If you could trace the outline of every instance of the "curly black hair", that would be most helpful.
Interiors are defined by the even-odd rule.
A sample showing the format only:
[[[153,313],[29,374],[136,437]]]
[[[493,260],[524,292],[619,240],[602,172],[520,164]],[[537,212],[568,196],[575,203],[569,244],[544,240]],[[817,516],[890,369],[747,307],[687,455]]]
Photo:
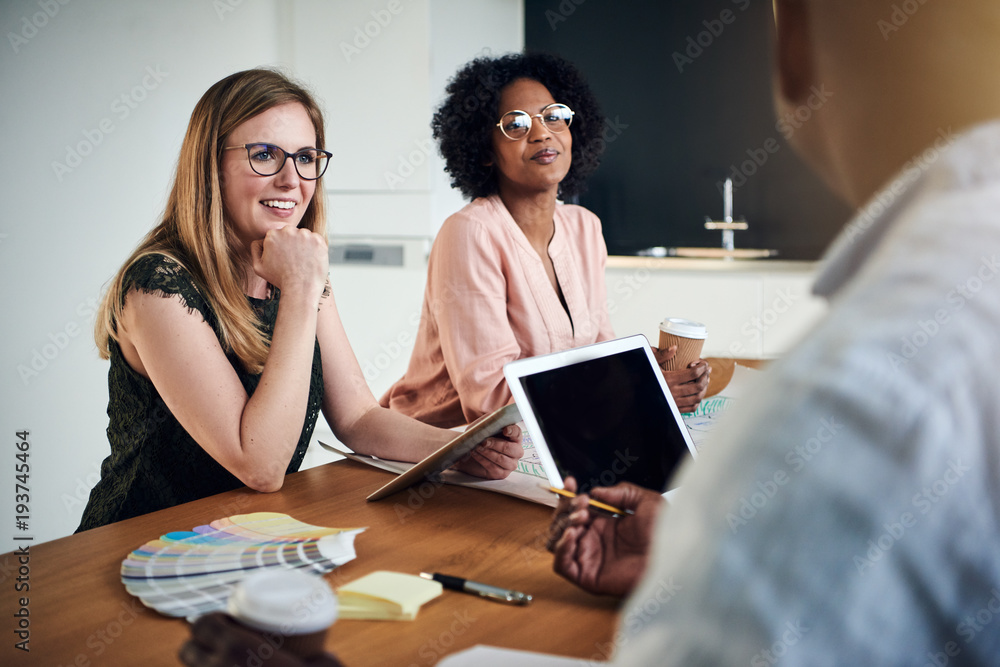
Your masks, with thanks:
[[[559,187],[559,197],[564,199],[583,193],[585,180],[598,167],[606,142],[600,137],[604,124],[604,117],[595,98],[578,70],[566,60],[550,54],[528,52],[510,54],[495,58],[485,57],[475,59],[462,68],[449,83],[446,89],[447,97],[432,119],[433,136],[439,143],[439,150],[446,163],[445,169],[452,177],[451,185],[458,188],[469,200],[498,193],[498,179],[493,165],[492,132],[500,116],[499,102],[502,89],[515,80],[525,78],[537,81],[546,87],[556,101],[570,107],[575,113],[570,129],[573,139],[571,168]]]

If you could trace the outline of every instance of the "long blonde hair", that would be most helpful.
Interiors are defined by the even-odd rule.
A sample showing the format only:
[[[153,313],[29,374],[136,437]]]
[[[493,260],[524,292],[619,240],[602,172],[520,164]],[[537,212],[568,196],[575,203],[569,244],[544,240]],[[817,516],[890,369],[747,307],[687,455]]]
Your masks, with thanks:
[[[325,140],[322,113],[308,91],[279,72],[267,69],[253,69],[232,74],[213,85],[201,98],[192,113],[180,153],[175,178],[162,221],[148,233],[111,282],[102,300],[95,323],[95,338],[101,358],[108,359],[110,339],[118,340],[117,323],[121,320],[124,304],[123,279],[128,268],[141,258],[153,254],[162,254],[177,262],[191,274],[199,290],[216,314],[221,332],[223,349],[234,352],[249,373],[261,373],[268,354],[268,341],[243,291],[243,286],[250,267],[239,261],[240,245],[232,228],[225,221],[220,175],[223,147],[234,128],[272,107],[297,102],[305,107],[316,131],[316,148],[323,149]],[[322,186],[318,185],[312,200],[299,225],[326,238],[326,221]]]

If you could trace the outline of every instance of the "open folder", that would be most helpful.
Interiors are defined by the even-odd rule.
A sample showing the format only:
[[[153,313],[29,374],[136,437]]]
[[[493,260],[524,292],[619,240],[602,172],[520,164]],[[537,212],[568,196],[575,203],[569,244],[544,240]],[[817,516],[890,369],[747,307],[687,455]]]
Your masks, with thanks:
[[[368,501],[379,500],[417,483],[430,476],[441,472],[455,464],[485,440],[500,433],[506,426],[520,422],[521,418],[516,404],[510,404],[480,418],[471,424],[467,429],[445,445],[367,497]]]

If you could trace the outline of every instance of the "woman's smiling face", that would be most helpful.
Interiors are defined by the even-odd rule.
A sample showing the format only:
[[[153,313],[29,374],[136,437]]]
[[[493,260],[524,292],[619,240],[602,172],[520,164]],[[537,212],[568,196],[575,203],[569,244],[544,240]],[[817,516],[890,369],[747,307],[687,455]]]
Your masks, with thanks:
[[[498,171],[498,184],[501,195],[520,191],[526,195],[548,190],[558,192],[558,186],[570,170],[572,157],[572,136],[569,129],[559,132],[553,132],[543,124],[539,118],[532,118],[531,126],[527,135],[521,139],[511,140],[501,132],[500,127],[494,127],[492,137],[494,164]],[[540,114],[545,107],[557,102],[546,87],[533,79],[520,78],[513,81],[501,90],[498,118],[509,111],[520,110],[532,116]]]
[[[298,226],[315,193],[316,181],[301,179],[290,160],[283,164],[279,173],[269,176],[261,176],[253,171],[245,149],[224,151],[222,165],[222,192],[226,218],[247,250],[253,241],[263,239],[268,231],[288,225]],[[226,147],[257,143],[273,144],[291,153],[307,148],[316,148],[316,131],[304,106],[298,103],[288,103],[271,108],[237,126],[230,134],[226,142]]]

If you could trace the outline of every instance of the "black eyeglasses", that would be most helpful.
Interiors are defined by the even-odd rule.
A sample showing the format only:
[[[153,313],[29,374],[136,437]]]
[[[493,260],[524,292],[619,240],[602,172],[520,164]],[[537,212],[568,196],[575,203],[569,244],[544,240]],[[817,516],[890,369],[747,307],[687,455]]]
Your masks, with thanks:
[[[532,115],[520,110],[515,110],[505,113],[497,124],[504,135],[513,140],[519,140],[529,134],[533,118],[539,118],[543,126],[553,132],[563,132],[571,125],[574,113],[569,107],[563,104],[555,103],[544,107],[541,113]]]
[[[333,154],[327,151],[312,148],[304,149],[294,153],[289,153],[276,145],[263,143],[254,143],[237,146],[225,147],[223,150],[246,149],[249,163],[255,173],[262,176],[271,176],[280,172],[288,158],[292,158],[295,169],[299,176],[306,180],[316,180],[323,175]]]

